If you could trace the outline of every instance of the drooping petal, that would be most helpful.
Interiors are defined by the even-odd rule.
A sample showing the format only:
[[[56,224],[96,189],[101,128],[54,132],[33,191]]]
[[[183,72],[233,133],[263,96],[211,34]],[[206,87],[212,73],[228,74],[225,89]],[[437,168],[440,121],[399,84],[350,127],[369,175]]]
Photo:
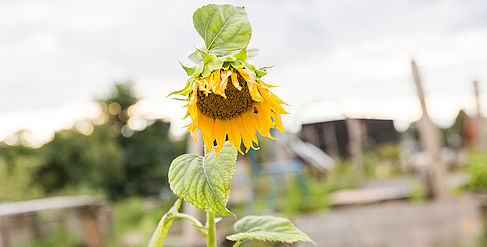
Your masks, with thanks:
[[[238,90],[242,90],[242,88],[239,83],[237,74],[236,73],[232,73],[231,76],[232,83]]]
[[[262,102],[264,100],[262,96],[260,94],[257,83],[249,82],[247,83],[249,90],[249,91],[251,95],[253,100],[258,102]]]

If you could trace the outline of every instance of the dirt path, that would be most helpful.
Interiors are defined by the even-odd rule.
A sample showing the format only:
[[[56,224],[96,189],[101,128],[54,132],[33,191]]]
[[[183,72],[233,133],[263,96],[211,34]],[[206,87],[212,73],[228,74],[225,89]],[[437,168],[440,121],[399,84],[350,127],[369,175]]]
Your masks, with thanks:
[[[379,204],[339,209],[326,213],[301,217],[294,220],[295,224],[312,238],[318,244],[300,244],[296,246],[351,247],[415,247],[458,246],[474,246],[483,231],[481,210],[479,201],[471,197],[464,197],[438,202],[414,203],[406,201],[385,203]]]

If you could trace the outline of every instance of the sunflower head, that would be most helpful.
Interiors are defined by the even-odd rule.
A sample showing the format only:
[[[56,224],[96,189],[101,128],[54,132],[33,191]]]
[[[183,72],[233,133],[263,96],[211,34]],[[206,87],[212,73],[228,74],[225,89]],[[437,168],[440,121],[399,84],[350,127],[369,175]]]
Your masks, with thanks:
[[[197,142],[197,129],[201,131],[207,150],[214,146],[217,155],[227,139],[236,148],[242,153],[246,152],[251,148],[257,149],[258,141],[256,135],[256,131],[264,136],[274,139],[270,133],[270,129],[275,127],[284,132],[280,115],[288,113],[281,106],[285,103],[271,92],[267,87],[257,82],[255,77],[251,72],[241,68],[230,68],[213,71],[209,76],[202,78],[197,78],[194,82],[188,106],[188,112],[192,121],[189,126],[188,130],[191,131],[193,137]],[[241,148],[242,142],[246,148]]]
[[[206,47],[202,49],[197,49],[189,58],[199,65],[191,68],[183,66],[189,77],[186,88],[172,93],[186,96],[188,112],[187,116],[192,120],[188,128],[196,142],[198,134],[197,130],[201,131],[207,151],[214,147],[217,155],[227,140],[244,155],[250,148],[257,149],[258,145],[256,133],[274,139],[269,132],[274,127],[284,132],[281,120],[281,114],[288,114],[282,107],[285,103],[269,90],[270,85],[264,83],[261,78],[266,74],[267,67],[258,69],[245,60],[256,54],[256,50],[246,50],[252,32],[245,12],[242,8],[229,5],[207,5],[197,10],[193,17],[195,27],[205,41]],[[206,18],[209,13],[213,13],[211,18]]]

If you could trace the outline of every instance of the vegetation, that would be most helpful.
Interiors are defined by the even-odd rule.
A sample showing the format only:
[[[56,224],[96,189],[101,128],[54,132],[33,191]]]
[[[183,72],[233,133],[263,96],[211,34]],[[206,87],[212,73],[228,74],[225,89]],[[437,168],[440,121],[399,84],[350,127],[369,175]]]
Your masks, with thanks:
[[[42,237],[38,239],[31,240],[21,244],[15,245],[15,247],[41,247],[64,246],[80,246],[82,243],[80,236],[69,231],[69,229],[65,227],[59,227],[53,232],[48,236]]]
[[[133,93],[131,83],[116,84],[110,95],[104,99],[99,100],[103,113],[100,119],[105,120],[100,124],[86,120],[79,123],[75,127],[57,132],[52,140],[36,150],[25,145],[22,133],[17,134],[17,144],[11,146],[4,144],[0,145],[0,189],[0,201],[9,201],[29,199],[45,196],[63,194],[76,194],[88,191],[94,193],[103,194],[112,199],[120,199],[130,196],[150,196],[159,195],[168,190],[167,174],[169,165],[172,159],[185,151],[185,141],[177,141],[171,140],[169,131],[171,123],[161,120],[150,120],[135,115],[131,107],[138,101]],[[143,128],[134,129],[130,124],[132,117],[143,123]]]
[[[119,246],[128,246],[139,247],[146,246],[155,227],[160,219],[161,212],[167,211],[171,205],[167,202],[172,202],[175,198],[169,198],[172,200],[163,200],[157,199],[147,200],[137,197],[131,197],[118,201],[114,206],[113,215],[115,228],[113,234],[110,236],[108,246],[118,247]]]
[[[130,83],[125,84],[117,84],[109,97],[100,101],[104,116],[107,120],[104,124],[94,126],[92,134],[84,135],[75,129],[65,130],[57,133],[52,141],[43,146],[40,151],[44,154],[44,158],[37,170],[37,180],[48,194],[70,187],[87,187],[95,189],[100,189],[110,198],[115,199],[133,195],[139,195],[143,196],[160,194],[162,190],[167,189],[167,171],[171,160],[186,149],[184,142],[175,142],[170,140],[169,131],[170,123],[160,120],[140,119],[150,125],[139,131],[131,129],[129,122],[133,115],[131,108],[138,100],[133,94]]]
[[[487,153],[473,153],[470,158],[469,163],[467,170],[469,177],[469,188],[475,191],[479,192],[483,192],[487,191]]]
[[[43,194],[42,188],[33,183],[34,179],[34,172],[39,163],[38,154],[36,150],[22,145],[16,145],[10,146],[0,144],[0,201],[15,201],[41,197]]]

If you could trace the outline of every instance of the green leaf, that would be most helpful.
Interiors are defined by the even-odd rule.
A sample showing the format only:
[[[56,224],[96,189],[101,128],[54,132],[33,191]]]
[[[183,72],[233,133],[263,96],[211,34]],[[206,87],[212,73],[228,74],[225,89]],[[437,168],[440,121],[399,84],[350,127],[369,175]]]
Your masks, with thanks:
[[[179,199],[178,199],[171,208],[161,219],[155,231],[152,236],[148,245],[148,247],[160,247],[163,245],[163,241],[165,236],[166,235],[169,228],[175,218],[173,216],[177,214],[181,204],[181,200]]]
[[[207,53],[201,50],[199,50],[203,58],[203,64],[209,68],[211,70],[213,70],[221,68],[223,61],[219,58],[216,55]]]
[[[202,64],[203,62],[203,58],[199,50],[197,50],[195,51],[188,56],[188,58],[192,61],[197,64]]]
[[[258,53],[258,49],[256,48],[248,49],[245,47],[244,47],[237,53],[231,56],[237,60],[244,61],[245,61],[248,59],[255,57]]]
[[[204,41],[207,51],[218,56],[224,56],[241,49],[247,46],[251,37],[251,26],[245,11],[243,7],[238,7],[230,5],[219,5],[211,4],[202,7],[195,11],[193,18],[193,23],[195,28]]]
[[[269,241],[291,243],[298,241],[302,241],[313,242],[308,236],[293,225],[289,219],[270,216],[246,216],[235,223],[234,228],[237,233],[226,237],[232,241],[258,240],[263,241]]]
[[[254,66],[254,70],[256,74],[257,77],[259,78],[266,75],[267,73],[267,69],[272,68],[272,66],[267,66],[261,67],[258,69],[255,68],[255,66]]]
[[[256,56],[257,56],[257,55],[259,51],[257,48],[250,48],[252,49],[247,49],[247,55],[248,59],[252,58]]]
[[[237,150],[227,142],[224,145],[217,158],[214,149],[204,157],[193,154],[185,154],[178,157],[171,163],[169,171],[169,181],[170,187],[175,194],[200,209],[217,214],[224,215],[233,215],[226,207],[230,194],[230,183],[234,172],[237,155]]]
[[[178,98],[175,97],[171,98],[171,99],[179,101],[189,101],[189,99],[187,98]]]
[[[230,67],[231,62],[224,62],[223,66],[222,64],[222,69],[229,69]]]
[[[244,48],[243,48],[237,53],[232,56],[237,60],[244,61],[247,59],[247,51],[245,46]]]
[[[190,77],[187,82],[185,88],[184,88],[180,90],[174,91],[169,94],[168,97],[172,95],[180,95],[185,96],[189,94],[192,90],[192,83],[194,80],[194,78],[192,77]],[[198,70],[198,67],[196,67],[195,70]]]
[[[237,61],[231,62],[230,61],[230,65],[234,68],[241,68],[243,66],[242,61],[238,60]]]
[[[206,77],[214,70],[220,69],[222,67],[223,63],[223,61],[219,58],[216,55],[207,53],[201,50],[198,50],[202,56],[203,60],[203,69],[201,73],[201,77]]]
[[[195,72],[196,68],[197,67],[192,67],[192,68],[184,66],[181,62],[179,62],[180,64],[186,72],[188,76],[190,76]]]

